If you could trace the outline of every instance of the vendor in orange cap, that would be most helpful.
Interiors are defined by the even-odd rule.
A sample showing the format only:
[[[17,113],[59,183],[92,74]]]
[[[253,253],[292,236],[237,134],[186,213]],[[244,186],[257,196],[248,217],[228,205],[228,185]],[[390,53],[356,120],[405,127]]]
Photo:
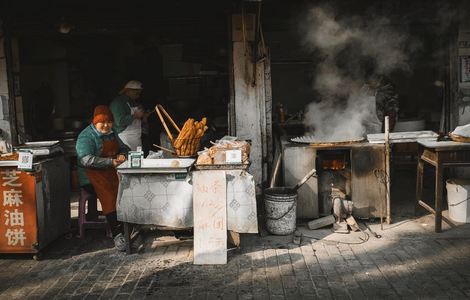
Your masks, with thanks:
[[[100,105],[95,108],[92,123],[83,130],[78,137],[76,147],[78,161],[78,165],[84,169],[87,177],[80,180],[88,180],[95,190],[102,207],[105,216],[112,231],[116,248],[122,251],[125,251],[125,244],[120,225],[117,220],[116,209],[116,203],[119,181],[117,175],[116,168],[127,159],[125,155],[129,149],[122,142],[113,130],[113,116],[108,107],[104,105]]]

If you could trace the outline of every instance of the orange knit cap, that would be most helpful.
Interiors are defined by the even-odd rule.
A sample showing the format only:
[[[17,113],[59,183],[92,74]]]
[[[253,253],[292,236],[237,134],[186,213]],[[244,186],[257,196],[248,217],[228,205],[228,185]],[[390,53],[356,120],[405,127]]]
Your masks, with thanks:
[[[93,120],[93,124],[96,124],[100,122],[106,122],[113,121],[113,117],[112,113],[108,107],[109,106],[104,105],[100,105],[96,107],[95,107],[94,111]]]

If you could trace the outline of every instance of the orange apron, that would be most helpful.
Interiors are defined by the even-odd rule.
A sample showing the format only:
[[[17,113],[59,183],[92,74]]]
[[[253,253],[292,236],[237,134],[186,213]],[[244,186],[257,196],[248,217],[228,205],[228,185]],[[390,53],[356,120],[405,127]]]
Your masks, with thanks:
[[[116,169],[114,167],[107,169],[96,169],[86,168],[86,174],[95,190],[102,207],[103,212],[105,215],[116,211],[116,202],[119,182]],[[115,158],[119,151],[119,144],[116,138],[103,142],[103,150],[99,157]]]

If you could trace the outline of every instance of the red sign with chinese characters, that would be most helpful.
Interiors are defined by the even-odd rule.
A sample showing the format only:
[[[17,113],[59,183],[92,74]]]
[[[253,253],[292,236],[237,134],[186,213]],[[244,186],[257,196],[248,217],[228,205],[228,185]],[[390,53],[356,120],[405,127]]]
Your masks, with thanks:
[[[34,174],[20,171],[13,167],[0,168],[0,252],[5,253],[23,253],[36,252],[33,245],[37,243],[37,229],[36,206],[35,184],[36,180]]]

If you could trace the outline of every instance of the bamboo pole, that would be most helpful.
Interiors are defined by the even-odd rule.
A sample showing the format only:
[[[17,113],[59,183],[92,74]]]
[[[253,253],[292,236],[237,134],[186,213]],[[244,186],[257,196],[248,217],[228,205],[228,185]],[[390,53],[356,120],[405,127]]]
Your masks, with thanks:
[[[177,125],[173,120],[171,117],[163,107],[162,105],[158,104],[157,105],[157,106],[163,113],[165,115],[172,125],[178,132],[179,133],[181,132],[180,128]]]
[[[173,136],[170,131],[159,109],[159,105],[158,104],[155,108],[156,111],[168,136],[172,144],[174,143],[174,139]]]

